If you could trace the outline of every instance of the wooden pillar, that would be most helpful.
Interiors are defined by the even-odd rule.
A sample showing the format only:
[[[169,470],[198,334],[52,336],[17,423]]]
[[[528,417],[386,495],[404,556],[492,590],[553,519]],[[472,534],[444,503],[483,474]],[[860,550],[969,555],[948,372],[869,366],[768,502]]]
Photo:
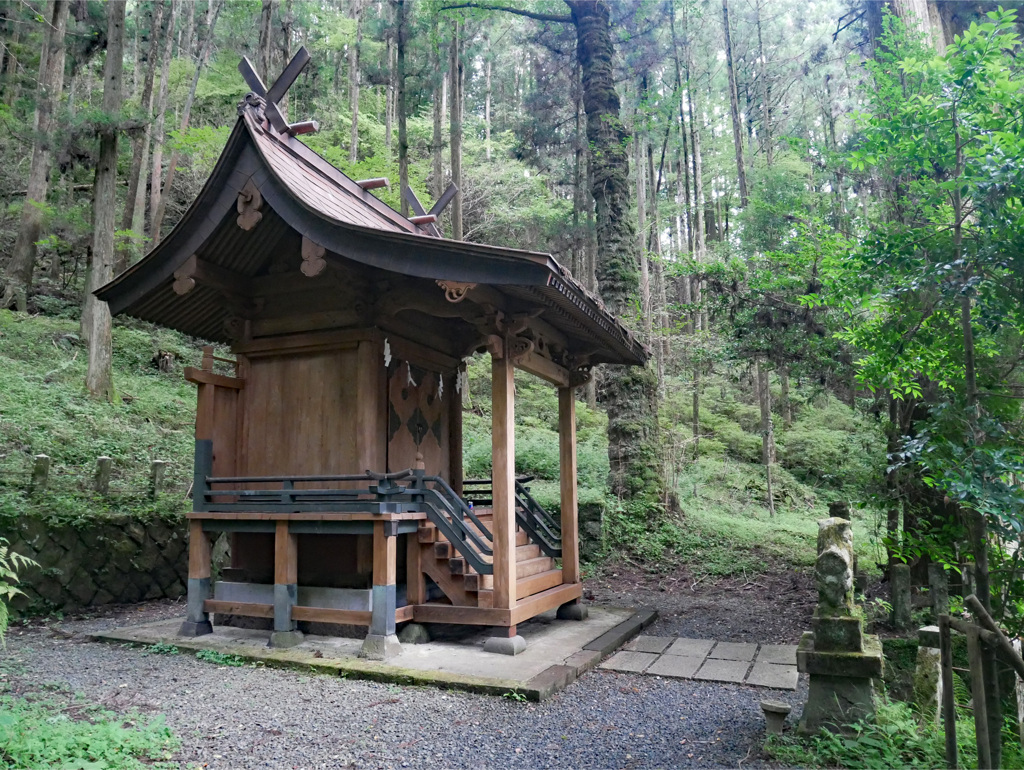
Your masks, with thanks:
[[[296,630],[296,624],[292,617],[292,609],[297,601],[297,537],[290,532],[288,521],[279,519],[276,523],[275,538],[274,623],[274,633],[271,638],[271,646],[292,646],[302,639]]]
[[[515,607],[517,599],[516,591],[515,516],[515,500],[514,389],[514,369],[512,361],[505,354],[508,349],[507,343],[503,346],[502,357],[496,357],[492,352],[492,488],[493,510],[493,608],[510,609]]]
[[[402,650],[396,636],[396,609],[397,535],[398,523],[394,521],[373,521],[373,573],[372,602],[370,628],[360,653],[362,657],[377,660],[383,660],[392,657]]]
[[[463,483],[464,479],[463,466],[463,402],[460,382],[466,365],[461,363],[455,374],[453,385],[451,389],[452,399],[449,409],[449,481],[452,488],[461,498],[463,494]]]
[[[559,387],[558,392],[559,414],[559,445],[562,563],[563,583],[580,583],[577,475],[576,418],[574,387]]]
[[[212,564],[212,555],[210,538],[202,527],[202,521],[194,519],[189,521],[189,572],[187,584],[187,616],[179,631],[179,635],[191,637],[212,633],[212,626],[203,605],[210,595]]]

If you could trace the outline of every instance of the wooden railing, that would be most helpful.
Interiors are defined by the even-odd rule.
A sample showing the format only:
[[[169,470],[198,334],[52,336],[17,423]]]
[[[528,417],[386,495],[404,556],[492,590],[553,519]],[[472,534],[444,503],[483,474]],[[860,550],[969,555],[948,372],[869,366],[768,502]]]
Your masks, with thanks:
[[[340,475],[212,477],[212,440],[196,440],[193,506],[194,512],[261,512],[292,513],[315,512],[388,514],[423,512],[478,574],[493,574],[493,565],[482,557],[493,557],[493,534],[475,513],[470,505],[456,494],[444,479],[438,476],[427,476],[423,470],[411,469],[393,473],[373,473]],[[309,486],[316,484],[352,484],[352,488],[336,488]],[[252,489],[257,484],[263,488]]]
[[[517,524],[523,528],[546,556],[558,558],[562,555],[561,540],[561,523],[541,506],[532,496],[526,484],[533,480],[532,476],[516,477],[515,485],[516,515]],[[463,481],[465,498],[477,505],[490,505],[492,501],[492,479],[472,479]]]

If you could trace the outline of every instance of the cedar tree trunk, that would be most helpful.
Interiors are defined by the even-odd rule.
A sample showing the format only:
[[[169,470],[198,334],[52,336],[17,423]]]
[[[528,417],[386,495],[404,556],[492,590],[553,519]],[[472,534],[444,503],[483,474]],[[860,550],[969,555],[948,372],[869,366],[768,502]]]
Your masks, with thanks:
[[[21,313],[27,310],[27,296],[31,285],[37,252],[36,242],[40,239],[43,221],[43,208],[47,195],[51,160],[49,135],[53,125],[53,114],[63,88],[65,55],[64,38],[69,10],[68,0],[55,0],[50,7],[51,13],[46,29],[39,73],[39,90],[34,122],[35,139],[32,152],[30,171],[18,234],[5,278],[6,284],[0,307],[7,308],[14,304]]]
[[[620,120],[620,102],[615,87],[609,5],[605,0],[566,0],[577,32],[577,54],[581,66],[588,139],[592,149],[592,193],[595,200],[598,249],[596,272],[600,293],[610,312],[619,317],[629,317],[640,290],[638,242],[631,210],[627,133]],[[606,372],[602,382],[601,397],[609,415],[610,486],[614,494],[644,504],[656,504],[661,500],[664,486],[657,446],[657,380],[651,367],[612,367]]]
[[[92,292],[111,280],[113,275],[118,145],[118,127],[107,123],[100,130],[100,145],[95,177],[93,200],[93,240],[87,276],[85,301],[83,311],[83,325],[88,324],[88,346],[89,356],[86,383],[87,389],[93,397],[113,400],[111,318],[108,306],[96,298]],[[123,101],[123,43],[126,0],[108,0],[108,18],[107,50],[104,71],[103,111],[108,115],[117,114]]]

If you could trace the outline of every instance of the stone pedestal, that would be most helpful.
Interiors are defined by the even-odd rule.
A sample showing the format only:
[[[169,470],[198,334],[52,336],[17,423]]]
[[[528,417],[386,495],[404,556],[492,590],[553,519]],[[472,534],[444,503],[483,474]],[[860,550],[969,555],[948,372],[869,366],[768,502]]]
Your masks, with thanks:
[[[854,561],[850,521],[834,517],[819,521],[818,556],[816,563],[816,577],[819,599],[812,621],[813,631],[804,634],[797,650],[798,671],[810,675],[810,686],[799,729],[802,733],[813,734],[824,728],[836,731],[874,713],[874,698],[879,690],[883,667],[882,648],[878,637],[864,634],[862,617],[853,600]]]
[[[798,729],[805,734],[817,733],[822,727],[837,732],[844,726],[874,714],[874,696],[879,693],[883,667],[882,646],[877,636],[863,635],[863,651],[822,651],[815,649],[814,633],[804,633],[797,651],[798,671],[810,674],[808,697]]]

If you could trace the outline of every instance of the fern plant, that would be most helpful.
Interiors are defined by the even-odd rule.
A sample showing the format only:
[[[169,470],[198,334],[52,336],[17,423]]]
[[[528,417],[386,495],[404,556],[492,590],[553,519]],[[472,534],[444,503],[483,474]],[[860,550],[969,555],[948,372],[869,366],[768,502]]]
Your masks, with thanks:
[[[9,623],[10,614],[9,609],[9,602],[16,596],[24,593],[14,585],[19,582],[17,571],[38,565],[35,561],[10,549],[10,545],[7,539],[0,537],[0,647],[6,648],[6,633]]]

